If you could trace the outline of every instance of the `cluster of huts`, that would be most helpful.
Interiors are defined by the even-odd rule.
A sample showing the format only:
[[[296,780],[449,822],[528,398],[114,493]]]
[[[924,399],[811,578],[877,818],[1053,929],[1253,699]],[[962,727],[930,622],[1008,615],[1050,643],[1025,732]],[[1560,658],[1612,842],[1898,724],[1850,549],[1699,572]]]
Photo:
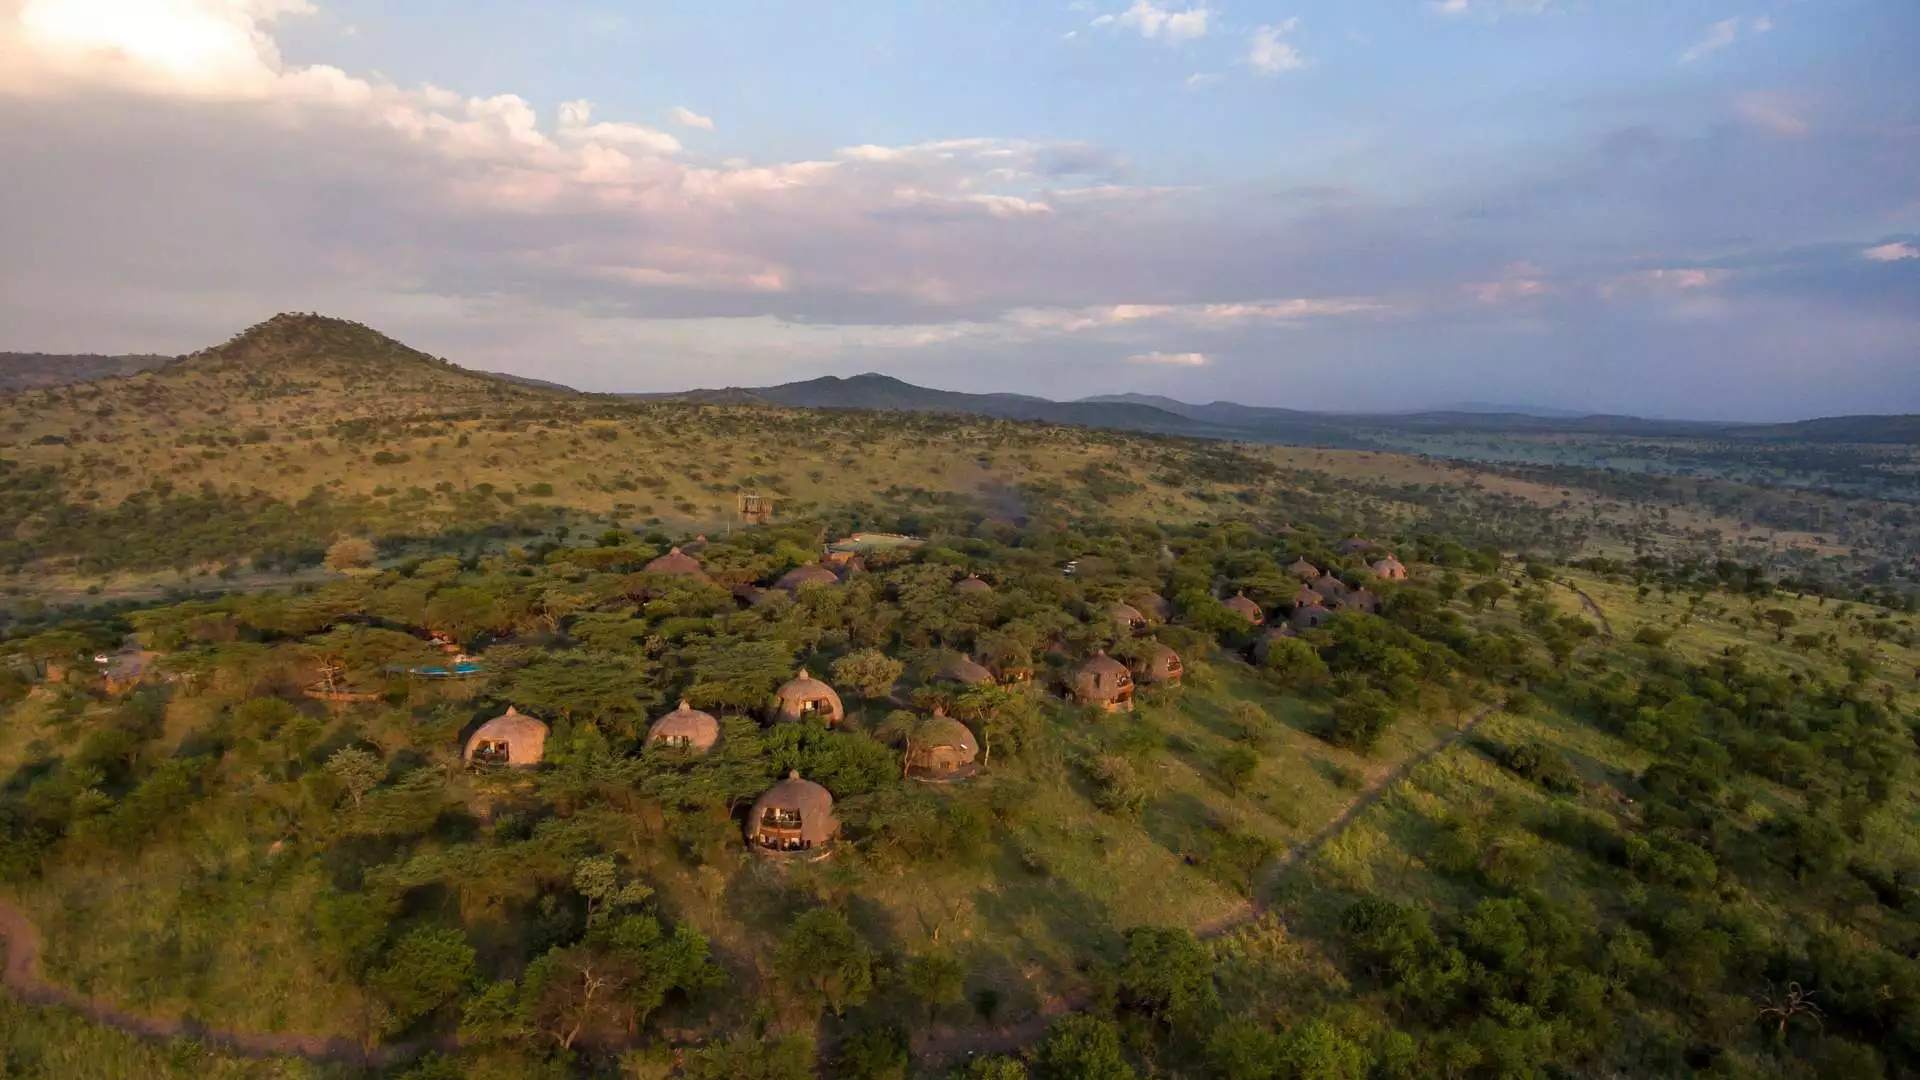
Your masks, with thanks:
[[[1144,635],[1153,623],[1168,621],[1172,609],[1163,598],[1149,595],[1111,605],[1108,614],[1115,627],[1136,635],[1127,664],[1101,649],[1070,672],[1065,688],[1072,701],[1108,712],[1131,711],[1137,686],[1178,684],[1185,672],[1180,656],[1168,646]],[[745,840],[756,852],[823,855],[839,833],[831,795],[825,788],[793,772],[767,790],[749,811]],[[907,777],[930,782],[958,781],[977,774],[978,741],[968,726],[936,709],[907,735],[903,766]],[[1283,623],[1270,630],[1259,646],[1313,627],[1337,611],[1377,612],[1381,598],[1365,588],[1355,589],[1302,559],[1288,569],[1303,582]],[[464,757],[472,763],[528,767],[542,761],[547,725],[510,707],[506,713],[481,725],[467,740]],[[766,717],[775,724],[818,720],[830,727],[845,720],[843,700],[831,686],[802,669],[773,694]],[[698,755],[712,751],[722,735],[718,719],[683,700],[649,727],[646,743]],[[962,654],[950,656],[935,673],[935,679],[966,686],[1026,683],[1033,677],[1031,666],[1008,662],[995,669]],[[810,584],[836,584],[855,569],[850,558],[841,560],[840,572],[816,563],[787,572],[773,587],[792,592]],[[699,561],[680,547],[648,563],[647,572],[707,578]],[[1225,605],[1245,617],[1250,627],[1265,626],[1269,616],[1256,602],[1237,592]],[[1407,568],[1390,555],[1371,564],[1372,573],[1384,580],[1404,580]],[[991,595],[992,584],[971,574],[952,585],[957,595]]]

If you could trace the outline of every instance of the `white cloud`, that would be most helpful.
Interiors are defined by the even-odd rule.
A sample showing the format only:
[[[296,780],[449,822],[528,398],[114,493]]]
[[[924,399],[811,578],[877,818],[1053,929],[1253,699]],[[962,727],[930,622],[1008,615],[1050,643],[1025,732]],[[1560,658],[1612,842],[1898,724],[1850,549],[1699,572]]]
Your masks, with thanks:
[[[1105,13],[1092,20],[1091,25],[1099,27],[1113,25],[1135,30],[1146,39],[1163,39],[1174,42],[1199,38],[1207,34],[1210,11],[1204,7],[1175,10],[1158,6],[1149,0],[1137,0],[1132,6],[1117,15]]]
[[[1379,300],[1363,297],[1336,297],[1328,298],[1298,298],[1191,304],[1118,304],[1079,308],[1029,308],[1011,312],[1008,321],[1030,329],[1069,333],[1077,333],[1164,322],[1196,328],[1219,328],[1254,322],[1280,323],[1387,312],[1390,306]]]
[[[26,0],[17,17],[18,30],[30,59],[37,62],[38,74],[71,77],[102,69],[113,70],[123,81],[196,93],[256,92],[276,75],[280,65],[279,53],[265,27],[283,15],[312,13],[313,8],[302,0]],[[20,70],[21,58],[0,54],[0,71],[13,66],[15,78],[36,74]]]
[[[1432,0],[1429,6],[1440,14],[1448,16],[1466,15],[1470,9],[1469,0]]]
[[[714,130],[714,122],[712,118],[698,113],[684,106],[674,106],[668,110],[668,116],[674,122],[684,127],[710,131]]]
[[[672,154],[682,149],[679,141],[670,134],[636,124],[591,121],[592,103],[579,100],[563,103],[559,109],[558,136],[565,140],[596,143],[605,146],[624,146],[661,154]],[[525,127],[532,127],[531,109],[525,109]],[[525,103],[513,98],[523,109]]]
[[[1127,356],[1127,363],[1194,367],[1205,366],[1208,362],[1208,356],[1199,352],[1165,352],[1156,351]]]
[[[1773,27],[1771,19],[1765,16],[1748,17],[1744,16],[1735,16],[1710,24],[1699,40],[1680,55],[1681,63],[1690,63],[1733,44],[1743,33],[1760,34],[1770,31]]]
[[[1865,258],[1877,262],[1893,262],[1920,258],[1920,249],[1909,243],[1903,242],[1892,242],[1866,249],[1863,253]]]
[[[1802,107],[1781,94],[1756,92],[1742,95],[1734,100],[1732,107],[1735,116],[1749,125],[1777,136],[1797,138],[1809,134],[1813,124],[1802,115]]]
[[[1260,74],[1275,74],[1299,69],[1305,65],[1305,59],[1292,44],[1282,39],[1283,35],[1290,33],[1297,24],[1297,19],[1289,18],[1281,23],[1257,28],[1252,35],[1247,61]]]
[[[1189,89],[1196,89],[1222,81],[1225,76],[1219,73],[1208,73],[1196,72],[1188,77],[1185,81],[1185,86]]]
[[[1661,268],[1616,276],[1599,283],[1596,290],[1602,299],[1611,300],[1625,296],[1639,296],[1696,293],[1721,284],[1730,276],[1728,271],[1708,268]]]

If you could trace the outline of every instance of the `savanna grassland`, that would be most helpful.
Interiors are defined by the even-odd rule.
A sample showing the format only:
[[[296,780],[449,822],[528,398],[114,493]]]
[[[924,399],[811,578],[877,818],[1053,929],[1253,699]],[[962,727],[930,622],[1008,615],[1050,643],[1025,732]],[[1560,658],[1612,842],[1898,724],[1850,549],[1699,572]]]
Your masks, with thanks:
[[[1920,1075],[1919,643],[1907,579],[1885,568],[1909,537],[1863,500],[1856,545],[1775,531],[1693,503],[1376,453],[1233,445],[973,418],[621,401],[506,383],[427,358],[349,323],[283,316],[208,352],[130,377],[0,399],[11,590],[0,693],[0,901],[36,938],[31,993],[119,1011],[106,1022],[0,995],[0,1076],[469,1077],[1284,1078]],[[840,831],[826,860],[767,857],[742,842],[755,799],[795,770],[830,792]],[[1141,685],[1129,713],[1075,701],[1076,672],[1102,650],[1144,676],[1163,647],[1185,664],[1178,685]],[[461,752],[472,734],[512,705],[549,732],[537,768],[473,765]],[[979,743],[979,776],[933,785],[904,775],[936,713],[964,723]],[[802,666],[839,689],[845,721],[768,722],[776,691]],[[778,586],[856,528],[914,534],[810,585]],[[650,740],[651,725],[683,700],[717,718],[718,742],[704,754]],[[470,679],[427,678],[436,636],[478,663]],[[779,499],[776,522],[747,528],[728,519],[743,491]],[[965,685],[946,676],[961,655],[1032,680]],[[698,557],[698,575],[653,562],[678,543]]]

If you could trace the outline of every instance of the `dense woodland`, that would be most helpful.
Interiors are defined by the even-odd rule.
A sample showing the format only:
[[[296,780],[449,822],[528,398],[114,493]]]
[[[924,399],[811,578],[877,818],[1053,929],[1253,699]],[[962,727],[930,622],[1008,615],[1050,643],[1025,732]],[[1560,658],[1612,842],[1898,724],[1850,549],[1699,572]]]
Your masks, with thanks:
[[[10,570],[0,662],[0,931],[35,934],[34,992],[121,1010],[113,1024],[0,990],[0,1077],[957,1078],[1000,1080],[1920,1076],[1920,673],[1908,524],[1893,505],[1804,490],[1831,517],[1765,519],[1740,486],[1581,470],[1465,473],[1390,455],[1292,451],[974,418],[615,402],[489,381],[332,320],[281,318],[210,352],[123,380],[14,395],[0,403],[0,563]],[[757,801],[795,772],[830,794],[838,835],[795,855],[751,845]],[[501,765],[468,753],[509,708],[545,733],[538,757]],[[773,719],[801,668],[837,690],[845,718]],[[1132,671],[1130,711],[1089,705],[1081,677],[1102,653]],[[714,719],[710,750],[651,738],[681,703]],[[930,776],[923,753],[957,724],[972,743],[964,771]],[[729,515],[748,491],[777,500],[775,523],[748,528]]]
[[[698,552],[710,580],[644,572],[668,538],[620,533],[478,557],[413,559],[300,590],[70,620],[14,639],[0,872],[41,926],[49,975],[220,1029],[285,1030],[428,1052],[393,1075],[904,1076],[918,1066],[992,1077],[1713,1075],[1902,1076],[1920,1068],[1920,980],[1915,979],[1912,671],[1885,670],[1913,623],[1895,615],[1891,640],[1785,668],[1752,662],[1742,646],[1692,660],[1655,632],[1615,641],[1562,601],[1561,571],[1425,534],[1395,545],[1418,569],[1412,582],[1385,581],[1313,529],[1006,526],[956,512],[920,520],[928,542],[869,553],[864,573],[746,601],[735,594],[819,557],[818,523],[741,531]],[[1366,761],[1409,722],[1500,714],[1383,808],[1394,854],[1329,849],[1318,862],[1287,863],[1288,825],[1268,811],[1292,770]],[[1167,847],[1174,873],[1245,902],[1211,925],[1127,921],[1064,862],[1054,832],[1095,853],[1128,835]],[[829,788],[845,833],[823,863],[770,860],[741,842],[743,808],[791,769]],[[1062,699],[1073,666],[1098,649],[1133,659],[1156,640],[1188,661],[1188,686],[1146,688],[1139,712],[1108,714]],[[1218,599],[1242,593],[1284,621],[1303,558],[1385,598],[1380,614],[1345,613],[1251,654],[1264,635]],[[1597,580],[1684,592],[1774,628],[1778,588],[1745,566],[1703,579],[1643,566],[1599,565]],[[901,750],[936,707],[972,726],[987,752],[983,775],[949,787],[902,780]],[[463,736],[510,703],[552,725],[545,760],[531,771],[470,766],[459,757]],[[851,704],[844,725],[762,723],[769,696],[800,665],[822,674]],[[722,718],[720,744],[706,756],[644,743],[649,723],[682,698]],[[132,635],[153,658],[145,681],[108,692],[86,658]],[[1037,677],[1024,687],[946,684],[940,665],[960,651]],[[437,633],[487,664],[478,679],[436,681],[403,674],[431,659]],[[1172,620],[1139,632],[1109,617],[1116,600],[1146,608],[1167,599]],[[347,705],[305,697],[321,670],[376,699]],[[1020,973],[1042,937],[1067,950],[1053,971]],[[1576,753],[1546,731],[1565,724],[1611,752]],[[36,1075],[32,1035],[11,1042],[9,1069]],[[1282,737],[1291,726],[1340,757],[1315,758]],[[1199,776],[1211,802],[1167,782],[1169,767]],[[1002,1048],[993,1033],[1026,1025],[1033,1042]],[[1068,931],[1015,929],[1058,918],[1080,924]],[[991,582],[991,592],[956,591],[968,573]],[[949,1059],[974,1041],[1001,1053]]]

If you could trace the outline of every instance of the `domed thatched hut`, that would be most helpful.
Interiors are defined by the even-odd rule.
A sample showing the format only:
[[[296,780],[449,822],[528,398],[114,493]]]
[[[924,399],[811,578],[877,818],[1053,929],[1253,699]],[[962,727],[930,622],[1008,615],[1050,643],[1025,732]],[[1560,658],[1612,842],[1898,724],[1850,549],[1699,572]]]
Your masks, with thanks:
[[[470,736],[465,745],[463,755],[468,763],[525,767],[539,764],[543,757],[545,743],[549,733],[548,726],[536,719],[520,713],[511,705],[506,713],[483,724]]]
[[[994,685],[996,680],[994,674],[986,667],[976,662],[968,655],[956,654],[947,659],[941,666],[936,674],[936,679],[968,686]]]
[[[1179,683],[1184,673],[1182,662],[1175,651],[1160,642],[1155,641],[1147,644],[1142,653],[1140,661],[1134,665],[1133,670],[1139,682],[1150,685]]]
[[[1324,574],[1310,583],[1310,588],[1321,597],[1323,602],[1336,601],[1341,600],[1351,592],[1350,587],[1337,578],[1329,574]]]
[[[681,548],[676,546],[667,553],[652,560],[644,566],[644,572],[654,574],[689,577],[706,580],[708,576],[699,561],[683,552]]]
[[[956,581],[953,587],[955,592],[962,595],[985,595],[990,594],[994,591],[991,585],[974,574],[970,574],[965,578]]]
[[[1384,580],[1399,581],[1405,580],[1408,576],[1408,571],[1405,565],[1392,555],[1388,555],[1384,558],[1373,562],[1370,566],[1371,573]]]
[[[1126,667],[1101,650],[1078,669],[1071,680],[1074,698],[1082,704],[1099,707],[1109,712],[1120,711],[1131,711],[1135,685],[1131,674]]]
[[[693,709],[683,698],[677,709],[656,721],[649,730],[646,741],[650,744],[660,744],[687,749],[703,754],[712,749],[719,739],[720,729],[717,720],[706,712]]]
[[[1290,624],[1296,630],[1305,630],[1317,627],[1331,617],[1333,612],[1322,605],[1314,604],[1295,608],[1290,617]]]
[[[797,594],[802,587],[810,585],[838,585],[841,579],[831,570],[819,564],[806,564],[788,571],[776,581],[774,588]]]
[[[1246,597],[1243,592],[1236,592],[1235,596],[1225,601],[1224,606],[1230,610],[1242,616],[1253,626],[1263,625],[1265,621],[1265,613],[1257,603]]]
[[[805,669],[800,669],[795,678],[781,686],[776,692],[773,719],[777,722],[795,722],[817,717],[831,727],[844,719],[844,708],[841,698],[829,685],[812,677]]]
[[[757,800],[749,812],[745,838],[756,851],[771,853],[793,853],[815,851],[829,847],[840,827],[832,812],[833,801],[830,793],[821,785],[802,779],[796,769]]]
[[[1310,606],[1316,604],[1320,604],[1324,602],[1320,594],[1307,585],[1303,583],[1291,600],[1291,607]]]
[[[1137,631],[1145,628],[1147,624],[1146,618],[1139,610],[1124,602],[1117,601],[1109,608],[1109,617],[1117,627],[1131,631]]]
[[[907,775],[915,779],[937,782],[961,779],[978,774],[978,768],[975,762],[979,748],[973,733],[963,724],[936,710],[932,716],[920,722],[908,736],[905,763]]]
[[[1340,599],[1337,604],[1338,609],[1363,612],[1373,614],[1378,612],[1382,603],[1381,597],[1369,590],[1361,589],[1353,592]]]
[[[1321,572],[1319,568],[1303,558],[1299,558],[1286,569],[1288,573],[1304,581],[1309,581],[1320,576]]]
[[[1148,617],[1151,622],[1165,623],[1171,620],[1173,612],[1172,606],[1168,600],[1156,593],[1147,593],[1135,598],[1135,607]]]

